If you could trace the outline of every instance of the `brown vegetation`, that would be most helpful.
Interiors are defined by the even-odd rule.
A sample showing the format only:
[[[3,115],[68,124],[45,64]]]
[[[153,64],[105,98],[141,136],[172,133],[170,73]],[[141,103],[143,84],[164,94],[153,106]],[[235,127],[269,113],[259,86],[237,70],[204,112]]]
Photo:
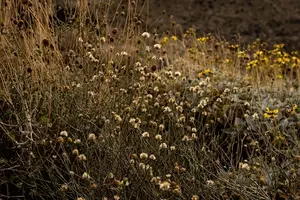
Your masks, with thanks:
[[[299,76],[300,58],[298,52],[285,52],[283,43],[267,48],[263,41],[257,40],[246,47],[211,35],[199,36],[193,28],[186,29],[177,25],[172,17],[165,23],[167,28],[158,32],[150,28],[152,20],[147,17],[147,0],[143,6],[138,6],[139,2],[131,1],[124,5],[115,0],[92,8],[61,10],[71,12],[65,16],[65,20],[53,19],[53,5],[35,0],[11,1],[0,0],[1,8],[0,65],[0,198],[41,199],[232,199],[299,199],[300,152],[299,139],[300,119],[299,100]]]

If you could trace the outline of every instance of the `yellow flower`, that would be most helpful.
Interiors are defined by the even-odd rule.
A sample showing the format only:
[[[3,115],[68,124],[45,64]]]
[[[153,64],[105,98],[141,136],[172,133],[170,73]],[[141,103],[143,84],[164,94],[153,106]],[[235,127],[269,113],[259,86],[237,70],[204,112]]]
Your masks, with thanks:
[[[196,41],[203,43],[204,43],[209,40],[209,37],[201,37],[196,39],[198,40]]]
[[[292,112],[290,113],[295,114],[297,111],[297,104],[294,104],[293,109],[292,107]]]
[[[212,70],[210,69],[206,69],[204,70],[197,75],[200,77],[205,77],[213,74]]]
[[[171,38],[171,40],[176,41],[178,40],[177,36],[174,36],[174,34]]]
[[[258,60],[253,60],[247,63],[247,69],[250,69],[256,67],[258,64]]]
[[[264,114],[264,117],[269,119],[273,119],[276,118],[279,111],[280,110],[274,109],[276,110],[270,110],[267,106],[266,111]]]
[[[164,37],[163,38],[161,42],[161,44],[164,44],[168,42],[169,38],[166,36]]]
[[[283,79],[283,75],[279,74],[275,76],[277,77],[275,78],[282,79]]]
[[[259,50],[260,51],[255,52],[254,57],[255,58],[261,57],[263,55],[263,51]]]
[[[278,50],[283,48],[284,46],[284,44],[276,44],[272,47],[274,47],[274,49]]]
[[[227,58],[223,61],[226,63],[230,63],[232,61],[228,58]]]

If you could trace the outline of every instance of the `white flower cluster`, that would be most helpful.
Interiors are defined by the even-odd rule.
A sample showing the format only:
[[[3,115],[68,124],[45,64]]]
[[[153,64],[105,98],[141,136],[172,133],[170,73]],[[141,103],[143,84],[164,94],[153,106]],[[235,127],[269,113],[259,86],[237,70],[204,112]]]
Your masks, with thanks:
[[[87,52],[86,55],[92,62],[99,63],[99,60],[95,58],[91,52]]]

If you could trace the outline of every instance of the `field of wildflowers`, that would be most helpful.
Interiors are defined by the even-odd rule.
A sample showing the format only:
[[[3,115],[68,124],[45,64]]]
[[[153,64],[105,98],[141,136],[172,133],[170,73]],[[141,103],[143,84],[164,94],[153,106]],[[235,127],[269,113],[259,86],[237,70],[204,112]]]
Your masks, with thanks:
[[[270,48],[259,39],[250,45],[232,44],[211,35],[197,36],[194,29],[183,30],[170,17],[170,28],[160,35],[148,28],[152,24],[139,16],[147,9],[138,8],[135,1],[130,1],[126,6],[113,2],[100,4],[92,8],[81,6],[65,18],[65,23],[52,17],[52,5],[47,1],[23,0],[19,2],[0,0],[3,13],[0,17],[0,52],[1,58],[0,81],[0,199],[72,199],[76,200],[117,199],[244,199],[300,199],[300,119],[299,78],[300,57],[298,52],[285,52],[283,43]],[[116,9],[112,9],[111,3],[115,3]]]

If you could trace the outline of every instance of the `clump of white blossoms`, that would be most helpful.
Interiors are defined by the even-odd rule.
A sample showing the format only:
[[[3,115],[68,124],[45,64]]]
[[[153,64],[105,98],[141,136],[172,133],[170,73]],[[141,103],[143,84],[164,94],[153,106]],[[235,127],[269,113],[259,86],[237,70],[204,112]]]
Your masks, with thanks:
[[[171,108],[167,106],[165,108],[164,106],[164,111],[162,112],[167,113],[168,113],[172,112]]]
[[[141,162],[140,164],[139,162],[139,167],[140,169],[145,170],[146,166],[145,164]]]
[[[152,160],[156,160],[156,158],[154,154],[152,154],[148,157]]]
[[[150,33],[146,32],[144,32],[143,34],[142,32],[142,37],[149,38],[150,37]]]
[[[161,49],[161,45],[159,44],[155,44],[154,47],[156,49]]]
[[[98,63],[99,61],[99,60],[95,58],[91,52],[87,52],[86,55],[92,62],[94,62]]]
[[[135,65],[135,67],[141,67],[143,65],[139,62],[136,62]]]
[[[233,91],[234,93],[238,93],[239,92],[239,88],[237,87],[233,87]]]
[[[87,159],[85,155],[84,154],[80,154],[78,157],[79,160],[82,161],[86,161]]]
[[[148,154],[146,153],[141,153],[140,155],[140,159],[147,159],[148,158]]]
[[[68,189],[68,185],[66,184],[62,184],[60,190],[62,192],[66,192]]]
[[[229,88],[225,88],[224,92],[222,93],[226,94],[230,93],[230,89]]]
[[[252,116],[253,119],[259,119],[259,115],[256,113],[255,112]]]
[[[204,108],[207,104],[209,100],[207,97],[204,99],[200,100],[200,102],[197,107],[200,108]]]
[[[83,41],[84,40],[80,37],[79,36],[78,41],[82,43]]]
[[[214,185],[215,184],[214,181],[210,180],[207,180],[207,185]]]
[[[81,142],[81,140],[80,139],[76,139],[74,142],[74,144],[80,144]]]
[[[68,135],[67,131],[61,131],[60,133],[60,137],[61,136],[67,137]]]
[[[95,141],[96,139],[96,135],[94,133],[90,133],[88,136],[88,140],[91,141]]]
[[[156,141],[157,140],[162,140],[162,135],[158,134],[155,136]]]
[[[246,163],[240,162],[239,164],[239,168],[242,169],[244,169],[248,171],[250,170],[250,167],[248,163]]]
[[[160,124],[159,127],[159,131],[163,131],[165,127],[163,124]]]
[[[140,127],[141,121],[139,118],[130,118],[129,123],[136,129],[138,129]]]
[[[170,146],[170,150],[173,151],[177,150],[176,149],[176,147],[174,146]]]
[[[244,105],[248,107],[250,106],[250,103],[246,101],[245,103],[244,101]]]
[[[82,174],[82,178],[85,180],[90,179],[91,178],[87,172],[85,172]]]
[[[174,73],[175,77],[180,77],[181,76],[181,72],[177,71]]]
[[[93,98],[96,94],[96,93],[92,91],[88,91],[88,95],[92,96]]]
[[[159,149],[167,149],[168,147],[166,143],[161,143],[159,147]]]
[[[164,181],[159,184],[159,189],[164,191],[169,190],[171,185],[170,182],[166,181]]]
[[[106,42],[106,38],[105,37],[101,37],[100,40],[101,43],[105,43]]]
[[[148,137],[150,136],[149,132],[144,132],[142,135],[143,138]]]
[[[151,49],[148,45],[147,47],[146,45],[145,50],[147,53],[151,52]]]
[[[128,53],[124,51],[122,51],[121,54],[123,56],[128,56]]]

